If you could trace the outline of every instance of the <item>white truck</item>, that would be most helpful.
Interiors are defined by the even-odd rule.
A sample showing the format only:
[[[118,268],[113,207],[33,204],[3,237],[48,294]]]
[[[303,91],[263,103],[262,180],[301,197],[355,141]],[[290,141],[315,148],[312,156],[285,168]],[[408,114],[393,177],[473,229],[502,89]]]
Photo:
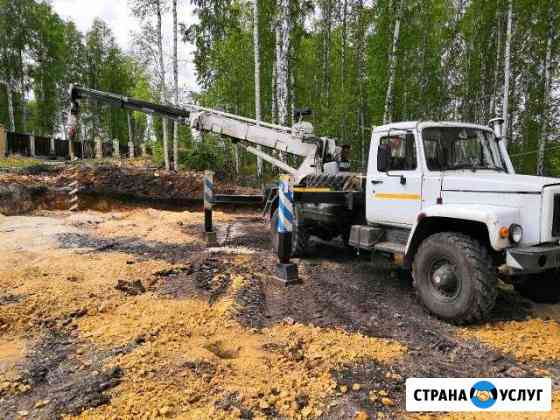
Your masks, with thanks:
[[[340,149],[332,139],[315,136],[309,123],[301,122],[293,127],[282,127],[192,105],[181,108],[156,104],[74,86],[71,91],[74,121],[79,111],[77,101],[86,98],[106,102],[118,107],[162,115],[189,125],[194,128],[227,137],[294,177],[294,218],[292,238],[292,253],[298,256],[310,252],[309,238],[314,235],[326,241],[340,236],[348,246],[386,255],[395,262],[411,270],[419,300],[430,312],[447,321],[461,324],[481,321],[489,315],[495,303],[498,278],[512,283],[521,294],[536,301],[557,302],[560,297],[560,179],[516,175],[504,143],[501,118],[491,121],[491,127],[457,122],[400,122],[373,128],[366,173],[340,172]],[[276,188],[268,188],[265,212],[270,218],[272,242],[276,243],[278,198]],[[298,156],[300,163],[296,169],[274,155],[277,151]]]

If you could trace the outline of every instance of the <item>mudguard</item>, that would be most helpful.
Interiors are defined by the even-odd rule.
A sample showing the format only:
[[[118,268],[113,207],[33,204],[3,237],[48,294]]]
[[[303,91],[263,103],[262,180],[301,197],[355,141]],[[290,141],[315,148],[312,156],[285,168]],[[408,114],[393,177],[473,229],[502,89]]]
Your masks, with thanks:
[[[519,209],[489,205],[467,204],[444,204],[442,205],[436,205],[422,209],[412,230],[407,245],[406,252],[407,254],[420,225],[430,218],[443,218],[468,221],[483,223],[487,228],[489,236],[489,241],[493,249],[497,251],[501,251],[511,246],[509,239],[500,237],[500,228],[507,227],[514,223],[520,223],[520,214]]]

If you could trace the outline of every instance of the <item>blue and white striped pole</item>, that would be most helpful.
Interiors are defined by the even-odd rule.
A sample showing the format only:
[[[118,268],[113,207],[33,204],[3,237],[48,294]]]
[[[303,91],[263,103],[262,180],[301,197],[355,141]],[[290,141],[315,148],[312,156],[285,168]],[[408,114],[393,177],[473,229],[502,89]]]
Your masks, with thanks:
[[[213,175],[214,175],[212,171],[205,171],[204,178],[204,204],[205,226],[205,232],[208,233],[213,232],[212,219],[212,212],[214,192]]]
[[[288,264],[290,260],[292,248],[292,237],[294,218],[293,193],[291,189],[290,176],[282,176],[279,182],[279,187],[278,191],[279,195],[278,222],[277,226],[278,238],[278,256],[281,264]]]

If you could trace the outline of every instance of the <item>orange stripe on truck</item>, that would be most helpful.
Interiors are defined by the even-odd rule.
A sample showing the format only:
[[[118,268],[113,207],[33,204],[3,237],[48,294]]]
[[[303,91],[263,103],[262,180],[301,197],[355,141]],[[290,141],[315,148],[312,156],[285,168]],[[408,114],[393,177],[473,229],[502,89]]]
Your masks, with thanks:
[[[412,200],[417,201],[421,200],[421,195],[419,194],[395,193],[376,193],[373,197],[377,199],[390,200]]]

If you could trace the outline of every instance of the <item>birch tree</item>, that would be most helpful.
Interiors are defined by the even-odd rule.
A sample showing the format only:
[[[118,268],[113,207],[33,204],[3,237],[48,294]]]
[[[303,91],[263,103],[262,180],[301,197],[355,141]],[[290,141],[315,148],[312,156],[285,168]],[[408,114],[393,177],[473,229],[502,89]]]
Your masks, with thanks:
[[[279,16],[276,31],[276,97],[278,112],[278,123],[281,125],[288,125],[288,108],[289,86],[289,65],[288,67],[289,51],[290,20],[289,7],[289,0],[278,0],[278,10]]]
[[[496,104],[497,102],[498,88],[499,72],[502,50],[501,51],[502,36],[501,11],[499,7],[497,8],[496,17],[497,24],[496,27],[496,55],[494,71],[493,82],[493,89],[492,94],[490,100],[489,111],[490,119],[497,115],[497,108]]]
[[[510,116],[509,115],[509,98],[510,90],[511,68],[511,53],[512,31],[512,11],[513,7],[512,0],[508,0],[508,6],[507,23],[505,47],[504,79],[503,107],[502,116],[504,120],[504,125],[503,132],[505,137],[504,140],[507,147],[509,137],[508,133]]]
[[[342,99],[346,102],[347,95],[346,94],[346,69],[347,65],[346,61],[347,51],[347,38],[348,30],[347,26],[348,8],[348,0],[342,0],[342,21],[341,40],[340,63],[340,75]],[[344,113],[340,122],[340,134],[342,139],[346,141],[346,131],[347,115],[348,114]],[[346,107],[346,103],[343,103],[344,107]]]
[[[322,7],[322,19],[323,23],[322,36],[322,60],[323,82],[323,94],[325,98],[324,104],[328,110],[330,105],[331,81],[330,63],[331,51],[331,39],[333,15],[333,0],[326,0]]]
[[[162,14],[162,5],[160,0],[155,0],[157,23],[157,33],[159,57],[159,64],[161,76],[161,102],[166,103],[167,101],[166,76],[164,60],[163,43]],[[166,117],[162,118],[163,130],[163,143],[164,155],[165,169],[170,171],[170,165],[168,141],[169,132],[168,129],[168,121]]]
[[[396,58],[397,50],[400,34],[400,26],[402,11],[402,0],[398,0],[398,7],[394,27],[392,46],[389,58],[387,90],[386,91],[383,122],[386,124],[392,121],[393,104],[394,102],[393,93],[395,80],[396,66]]]
[[[365,168],[365,158],[366,154],[365,147],[365,138],[366,104],[366,99],[365,95],[367,87],[366,84],[366,68],[367,64],[366,49],[367,36],[364,21],[364,0],[357,0],[354,5],[354,12],[356,24],[353,33],[353,41],[356,47],[355,57],[356,57],[356,77],[358,85],[358,116],[357,123],[360,136],[360,152],[361,166]]]
[[[278,117],[277,94],[277,71],[276,60],[277,59],[273,58],[272,70],[271,85],[271,122],[274,124],[278,122]]]
[[[537,171],[537,175],[543,176],[545,167],[545,150],[549,133],[548,127],[550,110],[551,87],[551,71],[552,63],[551,59],[552,45],[552,41],[553,37],[552,32],[552,28],[549,27],[547,34],[547,39],[545,56],[543,65],[544,69],[543,109],[541,120],[541,126],[540,135],[538,139]]]
[[[132,113],[129,109],[129,111],[127,111],[127,117],[128,135],[128,139],[129,143],[134,143],[134,137],[133,126],[132,117]]]
[[[144,20],[149,17],[155,17],[156,23],[155,33],[157,49],[157,65],[159,73],[159,86],[160,100],[162,104],[167,103],[166,73],[165,66],[163,44],[163,22],[162,24],[163,11],[165,4],[165,0],[131,0],[132,11],[135,15]],[[163,149],[165,168],[167,170],[171,170],[169,152],[169,141],[168,118],[162,117],[163,133]]]
[[[259,11],[258,0],[253,0],[253,41],[254,45],[255,85],[255,116],[257,123],[257,127],[260,123],[262,118],[261,111],[260,78],[260,70],[261,66],[260,57],[260,52],[259,19]],[[261,157],[257,157],[257,178],[262,179],[263,162]],[[262,150],[260,144],[257,148],[259,151]]]
[[[174,83],[174,97],[175,105],[179,105],[179,86],[178,63],[178,27],[177,4],[177,0],[173,0],[173,4],[172,8],[173,12],[173,61]],[[179,127],[177,121],[173,121],[173,162],[175,171],[179,171],[179,152],[178,147]]]
[[[11,83],[8,81],[0,80],[0,84],[4,85],[6,89],[6,94],[8,105],[9,125],[10,123],[9,128],[11,132],[15,132],[15,117],[13,103],[13,96],[12,92]]]

